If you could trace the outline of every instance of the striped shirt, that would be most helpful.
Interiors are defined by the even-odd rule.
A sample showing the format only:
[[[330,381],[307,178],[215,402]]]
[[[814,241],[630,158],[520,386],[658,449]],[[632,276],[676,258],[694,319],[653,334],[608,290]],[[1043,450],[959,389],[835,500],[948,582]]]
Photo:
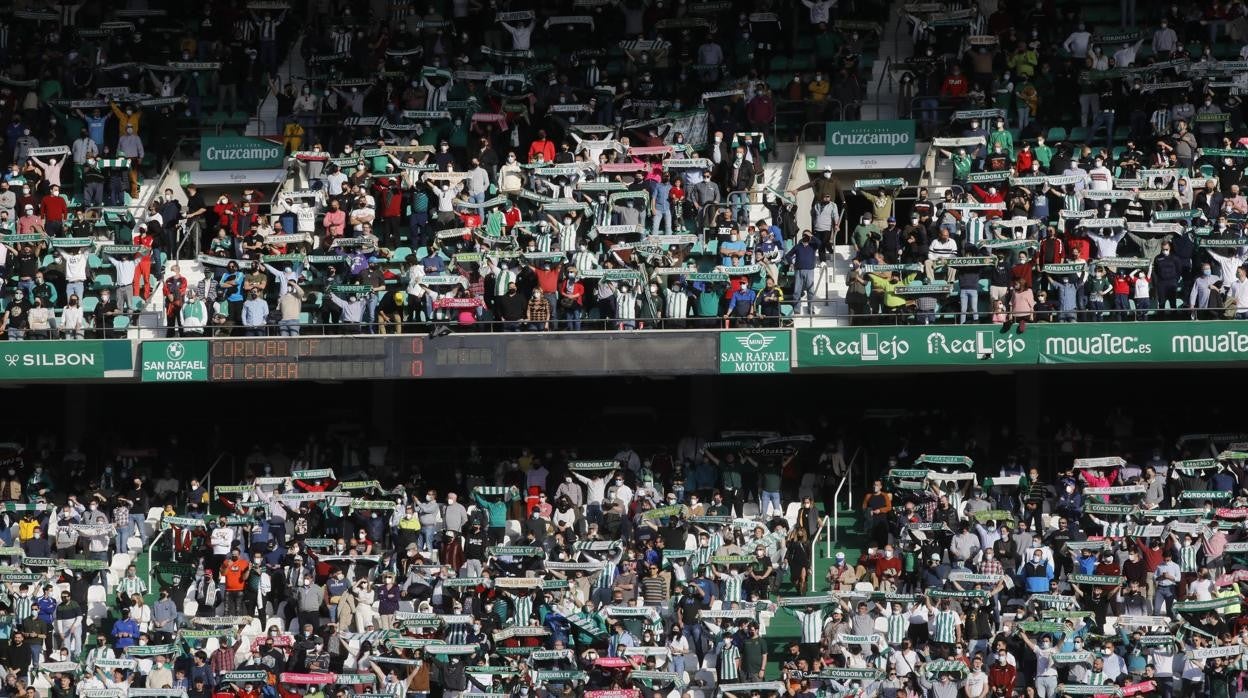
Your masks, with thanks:
[[[1063,194],[1063,210],[1075,212],[1082,210],[1082,201],[1081,196],[1077,193]]]
[[[338,54],[343,53],[350,53],[352,41],[352,35],[350,31],[340,29],[332,34],[331,38],[334,48],[334,53]]]
[[[245,43],[251,42],[255,38],[256,32],[255,24],[250,19],[239,19],[234,26],[234,38]]]
[[[682,291],[676,291],[665,288],[664,316],[668,318],[686,318],[689,314],[689,298],[687,294]]]
[[[515,625],[527,625],[533,613],[533,598],[528,595],[518,595],[513,597],[514,606],[515,612],[512,620]]]
[[[134,594],[146,594],[147,590],[147,586],[145,582],[137,577],[125,577],[120,580],[117,585],[117,591],[118,595],[130,596]]]
[[[700,546],[692,551],[690,558],[690,566],[695,572],[703,568],[708,562],[712,554],[712,550],[708,547],[702,547]]]
[[[464,623],[454,623],[446,626],[444,633],[444,638],[448,644],[456,645],[457,644],[468,644],[471,631],[471,626]]]
[[[509,284],[514,283],[516,279],[515,273],[507,269],[499,268],[495,273],[495,278],[494,291],[496,296],[502,296],[507,294]]]
[[[978,245],[987,238],[986,231],[987,229],[986,220],[982,218],[976,218],[966,221],[966,243]]]
[[[578,270],[582,272],[589,270],[596,269],[599,265],[597,255],[588,251],[578,251],[572,256],[573,264]]]
[[[602,572],[598,577],[596,588],[612,588],[616,575],[616,569],[617,563],[613,560],[607,560],[602,562]]]
[[[909,625],[909,622],[905,612],[889,615],[887,619],[887,633],[886,640],[891,645],[898,645],[905,641]]]
[[[1104,672],[1094,672],[1088,671],[1086,684],[1095,686],[1104,684]]]
[[[560,247],[559,251],[566,252],[575,252],[577,249],[577,226],[574,224],[559,225],[559,243]]]
[[[809,611],[794,610],[794,614],[801,624],[801,641],[804,643],[820,643],[822,638],[823,614],[823,609],[817,608]]]
[[[276,37],[276,29],[279,23],[270,17],[261,20],[258,26],[259,30],[259,38],[263,41],[273,41]]]
[[[934,642],[952,644],[956,642],[956,630],[959,622],[957,613],[953,611],[938,611],[935,616],[932,623],[932,633]]]
[[[12,609],[14,616],[14,623],[19,623],[29,617],[35,615],[34,610],[34,598],[27,596],[16,596],[12,598]]]
[[[1197,554],[1199,547],[1195,545],[1189,546],[1185,545],[1180,548],[1179,562],[1180,566],[1180,571],[1184,573],[1194,573],[1198,571],[1197,558]]]
[[[636,316],[637,294],[632,292],[617,292],[616,297],[616,314],[618,319],[623,320],[635,320]]]
[[[86,659],[86,663],[89,668],[94,669],[96,660],[101,659],[110,659],[115,658],[112,648],[106,645],[97,645],[87,652]]]
[[[1159,135],[1170,135],[1170,113],[1168,109],[1162,108],[1154,111],[1151,116],[1150,123],[1154,134]]]
[[[724,595],[724,601],[728,603],[735,602],[739,602],[744,600],[742,593],[744,575],[738,572],[729,572],[723,574]]]
[[[604,204],[602,205],[595,206],[594,215],[594,222],[595,226],[606,226],[611,224],[611,209],[609,205]]]
[[[544,230],[534,233],[535,245],[538,252],[548,253],[552,251],[551,247],[553,236],[547,231]]]
[[[726,644],[722,646],[718,661],[718,682],[722,683],[736,681],[739,677],[739,673],[737,662],[740,657],[740,650],[734,645],[730,644]]]

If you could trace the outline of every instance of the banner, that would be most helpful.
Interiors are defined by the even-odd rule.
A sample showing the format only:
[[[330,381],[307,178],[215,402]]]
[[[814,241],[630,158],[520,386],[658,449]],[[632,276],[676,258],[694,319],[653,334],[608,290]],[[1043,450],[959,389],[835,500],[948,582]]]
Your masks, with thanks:
[[[865,179],[855,180],[854,189],[894,188],[900,188],[905,186],[906,182],[903,178],[879,178],[875,179]]]
[[[542,557],[545,557],[545,551],[539,546],[494,546],[487,549],[487,555],[492,556]]]
[[[335,674],[331,673],[299,673],[285,672],[280,675],[280,682],[284,683],[302,685],[326,685],[334,683]]]
[[[1026,632],[1031,633],[1056,633],[1065,632],[1067,629],[1063,623],[1047,621],[1023,621],[1016,624],[1017,627]]]
[[[1083,490],[1083,494],[1088,495],[1107,495],[1111,496],[1144,494],[1147,490],[1146,486],[1142,485],[1127,485],[1123,486],[1101,487],[1088,487]],[[1115,463],[1111,462],[1102,467],[1116,467],[1126,463]],[[1122,458],[1112,458],[1106,460],[1115,461],[1122,461]],[[1085,465],[1082,467],[1099,467],[1094,465],[1092,466]]]
[[[1125,577],[1116,575],[1073,574],[1068,576],[1072,584],[1086,584],[1096,586],[1119,586],[1125,583]]]
[[[1153,626],[1166,627],[1174,620],[1167,616],[1143,616],[1123,615],[1117,617],[1117,625],[1129,627],[1149,627]]]
[[[284,155],[282,146],[266,140],[244,136],[201,136],[200,169],[205,171],[251,169],[275,169],[282,167]]]
[[[880,120],[875,121],[847,122],[843,121],[827,122],[825,138],[825,155],[833,156],[848,155],[870,155],[913,154],[915,149],[915,122],[911,120]]]
[[[1239,604],[1243,601],[1237,597],[1224,597],[1211,599],[1207,601],[1184,601],[1176,602],[1172,605],[1175,611],[1181,613],[1197,613],[1215,610],[1226,607]]]
[[[1248,358],[1248,321],[1205,321],[1134,323],[1071,323],[1031,324],[1025,334],[1002,334],[998,327],[951,325],[805,329],[797,329],[797,369],[858,367],[863,366],[974,366],[978,367],[1065,364],[1122,364],[1163,363],[1196,364],[1222,363],[1230,365]]]
[[[605,471],[614,470],[619,468],[619,462],[615,460],[577,460],[568,462],[568,468],[573,471],[579,472],[584,471]]]
[[[233,683],[262,682],[267,680],[268,672],[264,670],[240,670],[238,671],[230,671],[224,672],[219,675],[219,681],[226,683]]]
[[[125,653],[130,656],[145,657],[161,656],[162,655],[179,656],[183,653],[178,646],[173,644],[167,644],[163,645],[133,645],[125,648]]]
[[[208,342],[192,340],[166,340],[164,341],[144,341],[141,345],[141,381],[146,382],[199,382],[208,380]]]

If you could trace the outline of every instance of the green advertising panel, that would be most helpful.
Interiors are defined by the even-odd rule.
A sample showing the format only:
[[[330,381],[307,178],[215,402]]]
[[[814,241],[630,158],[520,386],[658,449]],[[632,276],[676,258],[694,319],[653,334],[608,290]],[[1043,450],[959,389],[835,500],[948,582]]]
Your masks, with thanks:
[[[800,368],[868,366],[918,366],[971,365],[982,366],[1035,364],[1037,360],[1036,336],[1030,330],[1025,334],[1003,334],[997,326],[974,325],[908,326],[797,330],[797,364]]]
[[[791,334],[788,330],[777,331],[736,331],[720,333],[720,374],[789,373],[791,364]]]
[[[125,340],[108,341],[100,340],[71,341],[66,340],[4,342],[0,347],[0,380],[8,381],[62,379],[101,379],[106,377],[106,372],[132,370],[132,348],[130,342]]]
[[[1004,332],[996,325],[953,325],[807,329],[797,329],[797,364],[799,368],[963,366],[1007,366],[1069,364],[1178,363],[1236,362],[1248,359],[1248,321],[1209,321],[1201,322],[1088,323],[1029,324],[1025,333]]]
[[[201,136],[200,169],[206,171],[252,169],[273,169],[283,166],[283,150],[280,145],[263,139],[243,136]]]
[[[208,342],[204,340],[167,340],[163,341],[144,341],[141,346],[141,381],[146,382],[185,382],[206,381],[208,377]]]
[[[883,121],[827,122],[826,127],[825,155],[868,155],[913,154],[915,150],[915,122],[911,120],[881,120]]]
[[[1044,326],[1038,361],[1046,364],[1079,363],[1206,362],[1242,361],[1248,357],[1248,321],[1208,321],[1204,322],[1180,322],[1085,324]]]

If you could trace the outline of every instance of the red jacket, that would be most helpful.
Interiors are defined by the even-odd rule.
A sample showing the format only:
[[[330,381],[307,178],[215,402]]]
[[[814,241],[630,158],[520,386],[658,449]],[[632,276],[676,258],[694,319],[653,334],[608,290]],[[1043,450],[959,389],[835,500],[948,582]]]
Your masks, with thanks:
[[[966,95],[968,91],[968,83],[964,75],[948,75],[944,81],[941,88],[941,96],[962,97]]]
[[[978,185],[972,184],[972,190],[976,198],[983,203],[1000,203],[1004,202],[1004,195],[999,189],[996,194],[992,194]],[[990,210],[982,212],[985,219],[990,219],[1000,218],[1003,212],[999,210]]]
[[[42,212],[47,221],[54,222],[61,222],[66,219],[68,208],[66,201],[63,197],[50,195],[43,198],[41,202],[41,206]]]
[[[775,115],[775,110],[770,96],[758,95],[749,101],[746,108],[746,113],[748,121],[752,124],[766,124],[771,122]]]
[[[1008,664],[994,663],[989,670],[988,674],[989,684],[990,688],[1004,688],[1008,696],[1013,694],[1017,679],[1017,671],[1015,667]]]
[[[1034,153],[1029,150],[1019,150],[1016,156],[1015,169],[1018,174],[1022,176],[1030,172],[1034,161]]]
[[[394,179],[384,177],[379,179],[374,183],[373,187],[379,207],[378,214],[384,218],[399,218],[402,214],[402,194]]]
[[[569,290],[568,280],[564,280],[559,286],[559,292],[562,298],[564,295],[575,298],[577,305],[583,305],[584,301],[584,288],[582,283],[575,281],[571,283],[571,289]]]
[[[165,279],[163,287],[163,295],[167,303],[181,304],[187,289],[187,282],[185,277],[179,276],[172,276]]]
[[[1068,252],[1078,251],[1078,259],[1086,261],[1089,260],[1091,251],[1091,243],[1086,237],[1078,235],[1072,234],[1066,237],[1065,246]]]
[[[513,206],[504,212],[504,222],[507,229],[509,230],[518,223],[521,222],[521,213],[519,207]]]
[[[231,232],[237,237],[241,237],[247,234],[251,230],[256,227],[258,220],[258,214],[254,211],[244,213],[240,208],[235,213],[231,222]]]
[[[558,293],[560,268],[555,266],[550,269],[545,269],[534,267],[533,270],[537,278],[539,287],[543,293]]]
[[[548,139],[543,140],[534,140],[530,146],[528,153],[528,158],[529,162],[534,162],[536,154],[541,153],[545,162],[549,163],[554,161],[555,153],[554,143]]]

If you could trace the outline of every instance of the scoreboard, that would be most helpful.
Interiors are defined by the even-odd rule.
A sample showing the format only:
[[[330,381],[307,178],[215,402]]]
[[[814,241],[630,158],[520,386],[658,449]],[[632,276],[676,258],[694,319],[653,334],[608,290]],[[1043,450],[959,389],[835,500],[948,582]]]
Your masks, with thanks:
[[[316,380],[336,381],[343,380],[485,377],[496,375],[496,346],[482,338],[479,342],[469,335],[457,335],[435,338],[408,335],[387,337],[345,335],[341,337],[297,337],[218,340],[210,343],[209,380],[221,382]]]

